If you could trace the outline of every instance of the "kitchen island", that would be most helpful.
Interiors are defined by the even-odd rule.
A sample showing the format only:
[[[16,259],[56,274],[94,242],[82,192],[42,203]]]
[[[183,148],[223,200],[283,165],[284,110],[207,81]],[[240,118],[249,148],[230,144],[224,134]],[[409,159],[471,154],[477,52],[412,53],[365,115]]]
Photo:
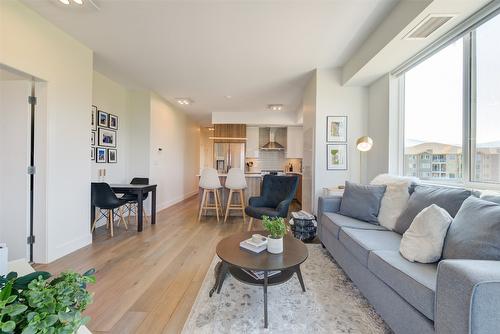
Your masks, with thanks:
[[[260,173],[245,173],[245,178],[247,183],[247,187],[244,191],[245,203],[247,207],[249,198],[255,196],[259,196],[261,189],[262,177]],[[226,208],[229,193],[229,189],[225,188],[224,187],[227,178],[227,174],[223,173],[219,173],[220,182],[223,188],[218,191],[221,196],[222,207]],[[237,210],[230,210],[229,215],[232,216],[242,216],[241,212]],[[216,215],[215,210],[205,210],[207,215],[214,216]],[[199,203],[201,204],[203,189],[199,187]],[[233,195],[233,200],[235,204],[239,199],[239,195]],[[210,202],[213,203],[213,196],[210,197]],[[197,175],[198,179],[201,175]]]

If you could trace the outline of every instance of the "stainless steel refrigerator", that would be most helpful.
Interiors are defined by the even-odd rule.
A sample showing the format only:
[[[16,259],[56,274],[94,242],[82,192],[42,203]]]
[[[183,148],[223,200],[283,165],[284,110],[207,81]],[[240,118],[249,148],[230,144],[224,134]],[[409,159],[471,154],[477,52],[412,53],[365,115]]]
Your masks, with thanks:
[[[227,173],[230,168],[239,168],[245,170],[245,143],[214,143],[214,168],[220,173]]]

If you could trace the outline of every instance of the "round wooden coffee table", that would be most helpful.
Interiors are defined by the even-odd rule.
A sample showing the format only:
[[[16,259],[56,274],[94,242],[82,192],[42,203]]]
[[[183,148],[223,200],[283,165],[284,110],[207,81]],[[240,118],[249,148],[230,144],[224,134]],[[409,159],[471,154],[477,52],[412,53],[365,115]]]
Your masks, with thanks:
[[[267,287],[269,286],[281,284],[287,281],[296,273],[303,291],[305,292],[305,286],[302,277],[300,266],[308,257],[308,250],[304,243],[294,238],[290,235],[284,236],[284,251],[280,254],[271,254],[265,250],[260,253],[256,253],[240,248],[240,242],[249,238],[256,233],[263,235],[268,235],[263,231],[254,231],[235,234],[224,239],[219,242],[216,249],[216,253],[222,261],[218,263],[215,269],[216,282],[209,294],[211,296],[216,289],[219,294],[225,278],[228,272],[238,280],[244,283],[263,287],[264,297],[264,320],[265,328],[268,328],[267,295]],[[245,270],[264,271],[264,278],[259,280],[249,275]],[[280,273],[269,277],[268,276],[269,271],[280,271]]]

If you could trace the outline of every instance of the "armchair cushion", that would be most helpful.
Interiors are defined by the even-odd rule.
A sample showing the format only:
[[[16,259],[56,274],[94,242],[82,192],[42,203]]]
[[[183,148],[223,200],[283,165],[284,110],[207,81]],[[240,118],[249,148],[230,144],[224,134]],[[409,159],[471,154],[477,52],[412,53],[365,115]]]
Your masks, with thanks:
[[[262,216],[276,217],[279,216],[279,210],[278,212],[275,208],[263,207],[255,207],[249,206],[245,208],[245,213],[250,216],[257,219],[262,219]]]

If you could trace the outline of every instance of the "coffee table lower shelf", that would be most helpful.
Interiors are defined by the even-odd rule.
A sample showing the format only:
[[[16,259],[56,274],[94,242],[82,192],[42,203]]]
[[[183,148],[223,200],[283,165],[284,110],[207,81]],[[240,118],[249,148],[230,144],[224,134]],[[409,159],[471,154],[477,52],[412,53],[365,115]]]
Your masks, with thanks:
[[[231,274],[234,278],[243,283],[256,286],[262,286],[264,294],[264,327],[268,328],[267,286],[283,284],[295,275],[296,273],[303,292],[306,292],[300,269],[300,265],[295,266],[287,269],[281,270],[279,274],[276,274],[270,277],[266,277],[268,271],[264,270],[266,276],[262,279],[256,279],[250,275],[241,268],[237,266],[231,265],[221,260],[215,267],[215,273],[216,281],[214,286],[209,293],[210,298],[215,291],[219,294],[227,274]]]

